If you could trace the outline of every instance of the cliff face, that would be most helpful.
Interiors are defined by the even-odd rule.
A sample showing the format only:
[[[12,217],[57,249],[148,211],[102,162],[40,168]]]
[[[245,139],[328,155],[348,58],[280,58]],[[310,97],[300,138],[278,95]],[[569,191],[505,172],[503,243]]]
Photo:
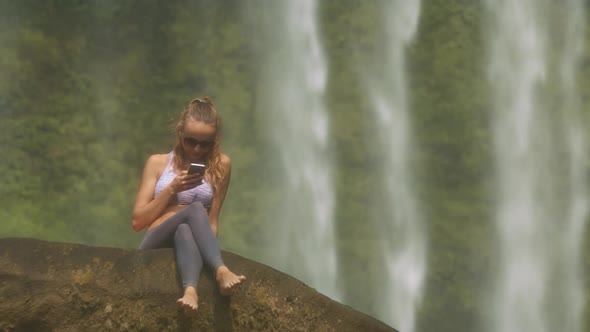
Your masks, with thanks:
[[[105,330],[152,331],[342,331],[396,331],[384,323],[329,299],[301,282],[269,267],[228,252],[223,252],[224,262],[235,272],[246,275],[248,280],[235,291],[232,297],[224,297],[219,294],[212,271],[204,269],[198,288],[200,298],[198,313],[194,318],[187,318],[177,309],[175,302],[181,293],[172,249],[164,249],[140,251],[51,242],[29,239],[6,238],[0,240],[0,331],[101,331]]]

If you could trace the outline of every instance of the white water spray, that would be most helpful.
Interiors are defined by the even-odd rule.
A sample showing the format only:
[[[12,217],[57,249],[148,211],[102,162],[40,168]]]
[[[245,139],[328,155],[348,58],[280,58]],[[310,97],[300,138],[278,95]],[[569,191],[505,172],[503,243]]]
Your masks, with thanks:
[[[568,197],[569,203],[563,227],[563,231],[558,269],[563,270],[564,296],[559,298],[553,305],[561,311],[556,325],[564,331],[582,332],[585,287],[582,278],[582,245],[589,208],[586,169],[588,158],[587,154],[588,148],[585,123],[580,114],[580,106],[579,97],[576,92],[577,85],[576,80],[577,69],[584,51],[585,8],[583,0],[569,0],[560,5],[566,6],[568,15],[563,36],[565,43],[558,60],[561,65],[559,69],[563,100],[564,120],[569,168]]]
[[[327,66],[321,45],[316,9],[316,0],[298,0],[294,1],[281,1],[265,6],[273,16],[266,28],[273,42],[269,43],[267,68],[265,78],[268,89],[260,103],[264,105],[267,128],[272,132],[271,136],[282,166],[282,196],[277,200],[280,211],[269,222],[276,231],[271,235],[274,251],[270,259],[272,265],[302,280],[334,299],[340,299],[337,283],[337,262],[333,226],[335,198],[332,174],[332,163],[329,154],[329,118],[323,102],[327,78]]]
[[[426,242],[422,217],[419,212],[416,196],[414,190],[410,159],[413,149],[412,134],[407,97],[407,88],[405,52],[415,35],[418,25],[420,10],[420,1],[395,0],[386,2],[385,14],[387,25],[387,40],[383,41],[384,52],[379,73],[369,78],[370,94],[385,163],[383,175],[383,184],[387,198],[388,220],[381,220],[376,223],[380,230],[386,267],[387,280],[382,293],[380,317],[389,324],[397,327],[400,331],[409,332],[415,331],[416,311],[422,298],[426,267]]]
[[[489,77],[494,98],[494,129],[498,184],[497,222],[499,241],[500,268],[493,298],[493,313],[489,331],[512,332],[581,331],[581,316],[584,290],[579,269],[582,237],[588,210],[584,171],[587,150],[575,87],[575,68],[582,50],[583,8],[581,1],[568,1],[557,6],[567,6],[568,23],[561,37],[565,40],[561,52],[549,47],[557,34],[551,19],[551,3],[538,0],[488,0],[487,4],[492,17],[489,31],[490,51]],[[558,102],[551,111],[540,89],[549,89],[548,81],[558,86],[556,93]],[[550,66],[553,58],[558,66]],[[551,76],[551,72],[556,72],[557,79]],[[559,137],[562,132],[566,137]]]

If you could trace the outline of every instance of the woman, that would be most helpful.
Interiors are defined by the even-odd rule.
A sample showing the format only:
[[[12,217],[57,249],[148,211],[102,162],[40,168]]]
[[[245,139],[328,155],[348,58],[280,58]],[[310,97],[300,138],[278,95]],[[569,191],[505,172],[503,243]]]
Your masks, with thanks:
[[[210,98],[193,99],[181,113],[176,128],[177,140],[173,151],[168,154],[157,154],[149,157],[145,165],[133,211],[132,229],[139,231],[147,227],[148,229],[140,245],[140,249],[174,247],[177,265],[184,289],[184,296],[177,300],[177,304],[188,313],[195,313],[198,307],[197,284],[204,261],[214,270],[221,294],[229,295],[234,287],[244,281],[245,277],[234,274],[223,264],[217,240],[219,214],[229,185],[231,170],[230,158],[220,152],[221,119]],[[207,166],[204,174],[188,174],[187,169],[190,163],[203,163]]]

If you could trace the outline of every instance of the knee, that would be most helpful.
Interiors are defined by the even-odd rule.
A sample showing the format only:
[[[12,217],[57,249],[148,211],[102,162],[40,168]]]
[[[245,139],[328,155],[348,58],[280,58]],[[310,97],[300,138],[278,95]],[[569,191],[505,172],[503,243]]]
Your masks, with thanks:
[[[192,233],[190,228],[189,225],[185,224],[180,224],[177,228],[175,234],[175,240],[183,239],[188,238],[192,239]]]
[[[190,215],[197,217],[204,214],[205,215],[207,214],[206,210],[203,205],[202,203],[197,201],[190,204],[187,208],[189,211]]]

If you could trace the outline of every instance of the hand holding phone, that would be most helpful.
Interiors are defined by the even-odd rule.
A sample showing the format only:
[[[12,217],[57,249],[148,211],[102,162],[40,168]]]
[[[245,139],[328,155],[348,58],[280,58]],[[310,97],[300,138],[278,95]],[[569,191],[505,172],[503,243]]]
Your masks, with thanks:
[[[188,170],[187,174],[191,175],[194,174],[204,175],[206,167],[204,164],[196,163],[191,163]]]
[[[176,193],[191,189],[201,184],[204,176],[206,167],[204,164],[196,163],[191,163],[188,169],[181,172],[176,176],[171,184],[174,193]]]

